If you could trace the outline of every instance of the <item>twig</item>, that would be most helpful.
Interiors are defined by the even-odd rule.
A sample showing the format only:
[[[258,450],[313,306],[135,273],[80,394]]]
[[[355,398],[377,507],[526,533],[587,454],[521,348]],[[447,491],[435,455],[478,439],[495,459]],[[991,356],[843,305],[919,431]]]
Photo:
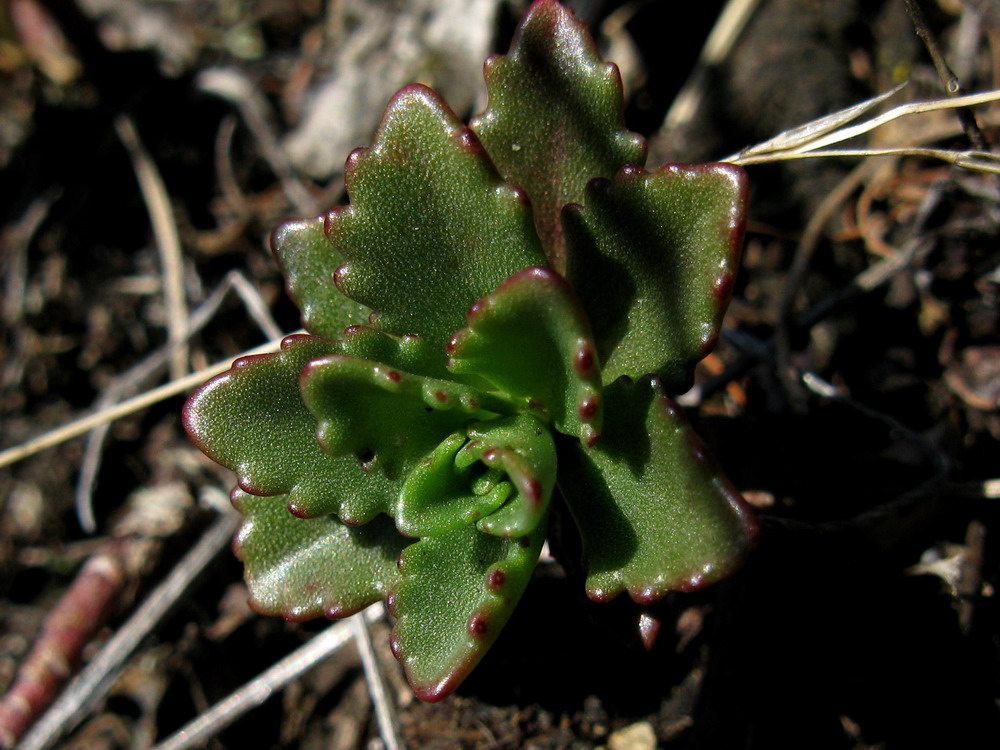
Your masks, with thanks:
[[[19,669],[16,679],[0,703],[0,748],[11,748],[51,702],[75,668],[81,651],[103,625],[113,609],[124,580],[121,560],[110,549],[88,560],[63,598],[49,614],[33,647]]]
[[[857,105],[800,126],[767,141],[726,157],[724,161],[745,165],[775,161],[785,158],[806,158],[803,154],[861,135],[902,117],[933,111],[984,104],[1000,100],[1000,89],[985,92],[936,100],[903,104],[864,122],[830,131],[821,127],[814,133],[810,129],[844,113],[854,112]],[[882,153],[897,153],[898,149],[876,150],[861,155],[878,155]],[[787,135],[801,133],[801,137],[786,139]],[[851,155],[857,155],[857,150],[850,150]]]
[[[824,398],[842,403],[848,406],[869,418],[882,423],[887,426],[892,433],[904,436],[911,444],[915,446],[928,458],[935,474],[925,482],[929,484],[943,481],[949,470],[949,462],[942,452],[935,447],[928,439],[912,430],[890,415],[872,408],[840,392],[831,384],[812,372],[806,372],[801,375],[803,384],[812,392]]]
[[[796,249],[779,301],[777,325],[774,336],[778,376],[786,383],[786,389],[791,395],[795,392],[788,381],[792,377],[790,339],[795,301],[818,244],[823,229],[833,214],[855,189],[867,179],[877,166],[874,161],[869,160],[854,168],[823,200],[808,222]]]
[[[929,54],[947,93],[951,96],[958,96],[964,93],[962,85],[946,61],[935,36],[929,26],[921,8],[915,0],[904,0],[904,4],[918,37],[922,40]],[[985,151],[988,147],[984,137],[973,114],[965,109],[959,109],[956,113],[973,148],[980,151]]]
[[[237,106],[244,121],[258,142],[263,156],[281,183],[284,193],[297,212],[304,217],[317,215],[319,207],[303,183],[296,175],[272,128],[268,125],[265,100],[253,87],[245,75],[234,69],[216,68],[203,71],[198,76],[199,88],[229,101]]]
[[[143,603],[115,634],[81,674],[70,685],[65,692],[18,746],[16,750],[43,750],[52,746],[62,736],[73,729],[101,699],[113,683],[124,663],[217,555],[228,546],[240,518],[233,510],[225,509],[196,544],[172,570],[165,580],[152,591]]]
[[[0,467],[9,465],[83,434],[99,425],[111,422],[179,394],[199,385],[209,378],[226,371],[231,366],[233,359],[277,350],[280,340],[274,340],[236,356],[216,363],[184,377],[173,381],[139,395],[114,407],[84,417],[24,443],[0,452]]]
[[[185,750],[200,746],[249,711],[261,705],[285,685],[349,643],[355,637],[355,626],[350,621],[333,624],[294,652],[263,672],[163,742],[157,745],[153,750]],[[383,615],[383,607],[373,606],[353,617],[376,623]]]
[[[394,704],[386,688],[384,676],[376,654],[367,622],[361,617],[350,618],[354,629],[354,635],[365,673],[369,691],[375,710],[376,716],[385,750],[401,750],[403,745],[399,737],[398,724]]]
[[[919,147],[830,149],[807,151],[793,151],[781,152],[743,159],[739,159],[734,162],[743,165],[770,163],[787,160],[839,157],[908,156],[934,158],[963,168],[991,174],[1000,173],[1000,155],[989,152],[969,151],[960,151]]]
[[[670,131],[690,121],[701,105],[706,93],[706,86],[710,70],[721,63],[727,56],[761,0],[729,0],[712,29],[701,50],[695,67],[674,99],[660,129],[664,131]]]
[[[24,294],[26,271],[26,256],[28,247],[37,231],[47,217],[52,206],[59,197],[60,191],[51,189],[31,201],[23,215],[11,224],[5,227],[0,235],[0,249],[3,262],[9,267],[4,286],[4,297],[2,301],[2,320],[9,326],[20,320],[23,314]]]
[[[163,290],[167,315],[169,341],[172,346],[170,369],[172,378],[179,378],[188,372],[186,339],[188,318],[183,279],[183,260],[180,238],[168,193],[154,162],[142,144],[133,122],[127,115],[121,115],[115,119],[115,128],[130,157],[141,191],[149,212],[155,240],[160,256],[163,279]]]

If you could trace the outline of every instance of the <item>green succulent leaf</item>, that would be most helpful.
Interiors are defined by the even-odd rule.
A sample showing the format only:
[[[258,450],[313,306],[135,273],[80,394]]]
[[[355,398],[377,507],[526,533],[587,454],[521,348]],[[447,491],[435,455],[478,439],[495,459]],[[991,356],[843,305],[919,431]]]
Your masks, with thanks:
[[[341,355],[333,355],[309,361],[302,373],[301,384],[303,401],[318,421],[317,436],[320,445],[332,456],[352,455],[361,461],[366,472],[383,474],[390,480],[401,479],[443,440],[472,421],[493,417],[508,410],[510,405],[498,397],[466,385],[405,372],[383,363]]]
[[[235,540],[236,553],[244,563],[251,604],[259,613],[280,615],[291,620],[302,620],[324,615],[333,618],[350,615],[383,598],[399,582],[396,560],[405,545],[412,542],[398,533],[388,517],[382,516],[361,527],[347,526],[331,515],[308,519],[297,518],[286,511],[286,497],[257,497],[236,489],[233,494],[234,505],[245,518]]]
[[[583,538],[588,595],[598,601],[608,600],[625,591],[640,604],[656,601],[672,590],[693,590],[726,576],[740,563],[755,537],[755,519],[742,498],[707,458],[704,445],[689,426],[679,407],[666,397],[658,380],[653,377],[634,384],[624,378],[606,389],[606,418],[604,435],[595,449],[585,450],[575,443],[567,443],[560,452],[560,488]]]
[[[433,536],[472,524],[501,507],[513,489],[508,482],[503,482],[499,471],[489,472],[484,464],[478,472],[475,465],[456,466],[456,456],[468,440],[464,432],[457,432],[445,439],[409,473],[402,487],[396,521],[398,528],[410,537]]]
[[[546,515],[556,478],[557,458],[554,440],[548,427],[532,415],[521,414],[512,417],[473,424],[468,430],[469,441],[456,458],[456,464],[463,465],[476,459],[493,471],[501,471],[510,487],[510,498],[502,508],[477,522],[477,529],[486,533],[509,538],[520,537],[532,532]]]
[[[508,54],[489,58],[485,71],[490,104],[484,113],[471,121],[470,127],[478,134],[504,178],[526,190],[531,200],[535,223],[547,255],[555,268],[563,271],[565,255],[560,213],[564,204],[582,201],[586,182],[595,177],[611,177],[622,165],[644,165],[647,151],[642,137],[627,130],[624,125],[621,77],[616,66],[602,61],[586,26],[555,0],[540,0],[532,5],[517,31]]]
[[[388,106],[370,149],[358,149],[348,160],[345,178],[351,204],[329,214],[326,231],[335,248],[347,261],[338,268],[322,266],[323,274],[335,273],[336,285],[349,297],[373,308],[372,325],[395,334],[418,334],[439,351],[462,324],[467,308],[520,268],[546,263],[532,226],[531,213],[523,194],[503,182],[473,132],[464,126],[433,91],[417,84],[401,89]]]
[[[591,317],[606,384],[625,374],[634,379],[653,372],[663,377],[672,392],[689,384],[694,364],[714,347],[731,292],[740,252],[746,209],[746,177],[742,169],[729,163],[698,166],[667,165],[653,172],[625,167],[610,181],[597,179],[588,186],[584,205],[568,206],[564,214],[569,254],[567,276]]]
[[[438,701],[449,695],[481,659],[506,623],[529,581],[541,548],[547,524],[543,522],[528,536],[508,539],[481,533],[471,526],[422,540],[406,548],[400,556],[401,582],[386,600],[391,613],[398,618],[391,637],[392,651],[403,664],[407,677],[417,696],[426,701]]]
[[[183,412],[186,431],[206,455],[235,472],[241,489],[256,495],[285,495],[291,512],[304,518],[334,513],[347,523],[361,524],[392,508],[398,489],[379,473],[365,473],[354,456],[328,456],[316,441],[316,420],[303,403],[299,383],[300,373],[310,361],[341,350],[339,342],[303,335],[287,336],[279,353],[240,358],[231,369],[202,386],[188,401]]]
[[[475,423],[466,432],[451,435],[415,466],[407,477],[400,495],[396,518],[398,529],[410,536],[428,537],[474,523],[482,532],[507,537],[520,537],[530,533],[545,516],[555,482],[556,466],[555,446],[549,428],[532,415],[522,414]]]
[[[439,351],[435,351],[423,338],[413,335],[396,336],[368,326],[354,325],[344,330],[341,340],[341,352],[349,356],[378,362],[392,368],[430,377],[452,379],[445,366],[446,360]]]
[[[302,313],[304,327],[313,334],[329,338],[338,338],[346,327],[366,323],[371,312],[369,308],[343,295],[333,283],[333,272],[343,261],[326,236],[324,216],[315,219],[289,222],[281,225],[273,232],[271,239],[272,249],[282,268],[290,294]]]
[[[522,409],[538,414],[564,433],[578,436],[587,444],[593,443],[599,434],[602,412],[600,400],[601,374],[589,323],[572,290],[561,276],[545,268],[528,268],[507,279],[497,290],[474,305],[467,316],[468,326],[453,337],[448,346],[448,369],[455,374],[477,375],[497,389],[521,401]]]

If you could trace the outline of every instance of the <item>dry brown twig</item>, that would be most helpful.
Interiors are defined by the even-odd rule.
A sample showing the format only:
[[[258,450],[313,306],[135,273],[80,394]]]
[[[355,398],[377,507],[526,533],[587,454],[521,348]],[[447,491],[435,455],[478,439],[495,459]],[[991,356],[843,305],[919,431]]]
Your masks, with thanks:
[[[202,537],[151,593],[94,658],[24,738],[18,746],[18,750],[43,750],[50,747],[75,726],[105,695],[127,659],[173,607],[221,551],[227,547],[238,521],[235,511],[222,507],[223,511]]]
[[[58,605],[50,612],[30,652],[21,664],[14,682],[0,701],[0,748],[11,748],[45,708],[72,674],[83,648],[96,634],[114,608],[124,577],[121,561],[112,548],[107,548],[102,552],[90,558]]]

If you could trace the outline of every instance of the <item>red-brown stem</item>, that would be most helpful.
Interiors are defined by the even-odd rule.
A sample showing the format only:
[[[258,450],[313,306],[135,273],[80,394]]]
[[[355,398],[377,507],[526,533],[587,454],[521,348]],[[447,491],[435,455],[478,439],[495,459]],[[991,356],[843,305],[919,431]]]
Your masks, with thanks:
[[[22,664],[12,685],[0,702],[0,748],[11,748],[53,700],[78,663],[81,651],[105,622],[117,601],[125,580],[122,562],[113,552],[103,551],[91,558],[81,569],[72,585],[48,616],[32,649]]]

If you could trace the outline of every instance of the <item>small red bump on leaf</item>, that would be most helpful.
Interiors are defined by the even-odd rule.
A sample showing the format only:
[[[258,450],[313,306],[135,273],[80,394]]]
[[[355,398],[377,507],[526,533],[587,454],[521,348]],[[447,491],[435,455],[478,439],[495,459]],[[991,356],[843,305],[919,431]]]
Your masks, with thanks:
[[[332,605],[325,610],[325,615],[327,618],[332,620],[341,619],[350,613],[341,605]]]
[[[343,285],[345,276],[347,272],[347,264],[340,266],[333,272],[333,281],[336,288],[342,293],[346,293]]]
[[[364,156],[369,149],[365,148],[356,148],[350,153],[345,162],[345,173],[350,173],[355,170],[359,162]]]
[[[586,344],[577,349],[574,361],[574,366],[579,376],[584,377],[589,374],[592,369],[594,364],[595,354],[593,348],[590,344]]]
[[[367,330],[367,326],[359,325],[352,325],[345,328],[344,333],[345,336],[353,336],[361,334],[363,331]]]
[[[506,582],[506,573],[500,569],[493,569],[487,576],[487,587],[492,590],[496,591],[502,588]]]
[[[480,613],[474,613],[469,619],[467,625],[467,629],[470,635],[479,638],[483,637],[489,632],[489,626],[486,617]]]
[[[684,592],[691,592],[699,590],[704,585],[704,576],[700,573],[691,575],[688,579],[683,581],[678,585],[677,590]]]
[[[581,420],[588,421],[594,417],[598,410],[600,401],[598,396],[596,394],[587,397],[578,405],[578,413]]]
[[[687,432],[689,443],[690,451],[693,458],[700,462],[706,461],[708,456],[707,448],[704,442],[696,435],[692,431]]]
[[[538,480],[533,478],[527,482],[525,489],[524,487],[526,498],[536,505],[542,501],[542,488],[541,484]]]
[[[468,128],[463,128],[454,135],[461,149],[473,154],[482,154],[484,150],[479,140],[473,132]]]
[[[289,503],[286,507],[289,512],[294,516],[301,519],[305,519],[309,518],[307,511],[303,508],[294,503]]]
[[[713,292],[717,300],[721,301],[725,301],[729,299],[733,290],[734,284],[734,277],[730,274],[726,274],[719,277],[716,281]]]
[[[392,632],[389,638],[389,645],[391,653],[397,660],[401,660],[401,649],[399,639],[395,632]]]
[[[638,591],[629,591],[631,597],[637,604],[651,604],[657,602],[664,596],[665,592],[653,587],[647,587]]]
[[[718,335],[712,335],[702,343],[699,352],[699,356],[703,358],[713,351],[718,343]]]
[[[393,382],[397,383],[401,382],[402,378],[402,374],[400,372],[393,370],[386,371],[386,377]]]
[[[481,460],[488,465],[494,463],[497,459],[497,450],[492,448],[485,451],[482,456]]]
[[[396,603],[397,591],[393,588],[387,595],[385,599],[385,608],[389,615],[395,618],[397,617]]]
[[[396,562],[397,569],[401,572],[405,572],[406,563],[405,560],[405,550],[401,551],[397,557]]]
[[[589,599],[598,603],[606,603],[615,598],[603,589],[591,589],[586,592]]]
[[[529,197],[525,191],[515,186],[515,187],[510,188],[516,200],[522,205],[526,207],[531,207],[531,202]]]
[[[437,390],[434,394],[435,399],[441,403],[447,403],[449,399],[448,394],[441,390]]]
[[[670,399],[662,396],[659,400],[659,404],[666,416],[675,419],[682,416],[683,413],[680,407],[675,402]],[[659,388],[659,384],[657,384],[656,388]]]

